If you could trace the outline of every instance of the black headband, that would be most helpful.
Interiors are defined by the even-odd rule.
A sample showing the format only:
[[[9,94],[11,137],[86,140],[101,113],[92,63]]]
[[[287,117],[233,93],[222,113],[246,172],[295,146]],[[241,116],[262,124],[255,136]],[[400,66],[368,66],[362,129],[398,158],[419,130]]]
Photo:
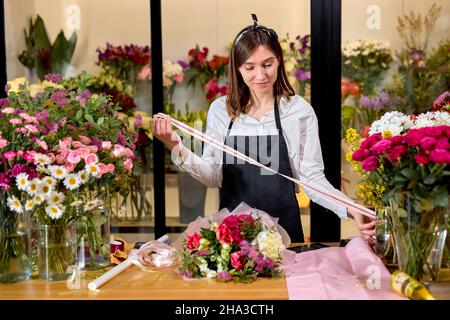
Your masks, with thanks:
[[[238,35],[234,43],[235,46],[240,40],[244,34],[251,30],[254,31],[258,31],[267,33],[270,37],[272,37],[278,40],[278,36],[276,32],[272,29],[271,29],[261,26],[258,25],[258,20],[256,14],[252,13],[251,12],[252,21],[253,19],[253,24],[252,26],[245,29]]]

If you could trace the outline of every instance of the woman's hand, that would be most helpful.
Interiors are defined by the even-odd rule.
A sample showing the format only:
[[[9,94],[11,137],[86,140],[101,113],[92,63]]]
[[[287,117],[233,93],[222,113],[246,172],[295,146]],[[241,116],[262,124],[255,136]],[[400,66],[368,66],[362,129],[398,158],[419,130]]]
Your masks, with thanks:
[[[178,135],[172,130],[172,126],[170,120],[163,118],[157,114],[152,117],[152,132],[155,138],[163,142],[171,151],[179,142]]]
[[[367,236],[374,236],[375,234],[375,226],[376,222],[375,219],[371,219],[364,215],[363,215],[352,208],[347,208],[348,215],[353,218],[361,234]]]

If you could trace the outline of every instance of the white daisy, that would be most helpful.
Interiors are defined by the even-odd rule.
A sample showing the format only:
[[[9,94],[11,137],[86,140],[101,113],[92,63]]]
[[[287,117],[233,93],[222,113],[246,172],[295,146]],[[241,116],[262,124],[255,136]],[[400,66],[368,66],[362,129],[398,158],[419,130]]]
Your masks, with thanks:
[[[57,181],[55,180],[56,179],[50,176],[48,176],[44,178],[43,177],[42,182],[46,184],[53,190],[56,185]]]
[[[47,198],[48,203],[51,205],[57,205],[61,204],[64,200],[65,199],[65,195],[63,193],[59,192],[53,191]]]
[[[25,209],[28,211],[32,210],[34,208],[35,204],[32,200],[27,200],[25,205]]]
[[[64,180],[64,185],[70,190],[74,190],[78,188],[81,184],[81,182],[79,179],[77,174],[69,174]]]
[[[57,179],[60,180],[64,179],[67,175],[68,173],[67,169],[63,166],[49,166],[48,169],[49,169],[52,176]]]
[[[85,206],[84,207],[85,210],[88,211],[94,210],[96,208],[103,205],[103,201],[98,199],[94,199],[94,200],[87,202]]]
[[[100,174],[100,172],[99,168],[97,164],[89,164],[91,165],[86,165],[85,169],[86,171],[87,172],[93,176],[96,177]]]
[[[16,184],[19,190],[24,191],[28,190],[27,189],[28,183],[28,174],[23,172],[23,173],[18,174],[16,177]]]
[[[35,163],[40,166],[45,166],[51,163],[51,158],[46,155],[40,153],[36,153],[34,156]]]
[[[27,193],[31,196],[34,196],[36,193],[38,189],[38,184],[39,186],[40,180],[38,179],[34,179],[30,181],[29,180],[26,189]]]
[[[78,173],[78,177],[82,184],[84,184],[88,182],[89,180],[89,174],[84,170],[83,170]]]
[[[7,204],[10,210],[18,213],[22,213],[24,210],[22,205],[20,201],[14,196],[7,198]]]
[[[52,188],[47,184],[41,181],[38,186],[38,189],[37,193],[38,193],[45,198],[46,197],[47,197],[51,194],[52,190]]]
[[[34,201],[35,205],[38,205],[44,202],[45,198],[44,196],[38,193],[33,197],[33,203]]]
[[[59,208],[61,207],[54,205],[50,205],[45,208],[45,210],[46,212],[49,217],[54,220],[58,219],[62,216],[63,212],[63,208]]]

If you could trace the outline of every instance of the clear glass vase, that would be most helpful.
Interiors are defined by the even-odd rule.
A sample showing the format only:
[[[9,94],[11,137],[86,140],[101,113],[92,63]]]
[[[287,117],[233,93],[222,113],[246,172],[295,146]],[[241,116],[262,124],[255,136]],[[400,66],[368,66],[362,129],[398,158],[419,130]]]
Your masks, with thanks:
[[[45,280],[66,280],[72,273],[76,266],[76,258],[77,254],[76,247],[76,230],[73,224],[66,225],[39,225],[38,251],[39,269],[39,277]]]
[[[376,253],[383,261],[387,265],[397,265],[395,250],[395,238],[393,234],[391,215],[389,214],[390,208],[388,207],[375,207],[376,217]]]
[[[12,283],[24,280],[30,279],[32,274],[31,244],[30,235],[30,212],[25,212],[18,214],[5,208],[0,214],[0,283]]]
[[[100,269],[110,265],[110,246],[111,234],[110,211],[107,206],[101,205],[89,210],[85,210],[80,214],[81,218],[76,224],[77,232],[77,242],[78,250],[77,263],[80,269],[86,269],[91,270]]]
[[[417,211],[413,204],[413,200],[409,196],[399,193],[394,196],[390,201],[391,213],[394,231],[397,256],[400,270],[425,284],[433,283],[438,281],[439,274],[441,267],[447,230],[447,223],[450,210],[446,207],[438,207],[428,211]]]

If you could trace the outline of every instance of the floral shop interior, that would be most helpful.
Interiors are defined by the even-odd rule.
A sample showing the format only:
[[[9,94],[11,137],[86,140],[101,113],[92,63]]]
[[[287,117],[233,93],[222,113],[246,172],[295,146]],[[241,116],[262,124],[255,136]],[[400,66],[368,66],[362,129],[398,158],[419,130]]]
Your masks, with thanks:
[[[425,299],[432,296],[450,300],[450,242],[449,238],[450,140],[450,4],[449,0],[193,0],[107,0],[1,0],[0,59],[0,153],[2,160],[0,175],[1,200],[0,217],[0,298],[35,299],[29,292],[37,292],[41,283],[27,291],[14,285],[35,281],[62,284],[46,298],[55,298],[66,289],[91,289],[92,293],[69,297],[117,299],[112,290],[129,290],[110,279],[95,283],[114,265],[122,266],[134,256],[135,270],[173,265],[171,245],[183,247],[182,278],[216,278],[221,282],[256,282],[256,275],[269,277],[279,274],[275,267],[281,262],[280,253],[264,255],[250,245],[258,240],[260,252],[279,249],[292,234],[253,233],[266,227],[264,211],[261,219],[243,218],[243,211],[254,210],[243,201],[225,227],[216,217],[222,213],[222,187],[204,181],[178,163],[169,148],[154,135],[154,115],[164,113],[185,146],[200,158],[208,142],[194,137],[207,137],[214,123],[208,121],[213,102],[238,90],[231,76],[234,64],[232,54],[247,26],[275,33],[281,48],[285,78],[304,105],[312,108],[318,127],[320,166],[331,187],[341,191],[338,201],[355,203],[355,209],[373,213],[375,233],[368,237],[354,219],[345,219],[323,203],[335,199],[320,188],[315,192],[314,177],[302,172],[308,161],[308,147],[301,156],[287,138],[287,150],[297,188],[293,197],[303,236],[295,253],[345,248],[347,254],[368,243],[381,273],[381,287],[389,278],[384,272],[400,269],[418,286],[406,293],[405,286],[386,290],[368,290],[373,283],[365,272],[365,296],[357,296],[349,290],[329,299]],[[301,287],[299,268],[291,268],[290,275],[297,283],[261,282],[264,287],[252,287],[237,297],[254,299],[252,290],[263,290],[263,299],[321,299],[320,294],[310,296],[294,288]],[[142,285],[128,299],[152,299]],[[283,129],[290,125],[285,117],[281,99],[280,118]],[[219,287],[219,299],[232,299],[224,287]],[[25,245],[27,264],[16,256]],[[51,245],[65,242],[65,252]],[[158,290],[160,300],[173,297]],[[178,287],[177,280],[167,276],[168,283]],[[85,279],[80,269],[94,273]],[[197,298],[210,299],[207,290]],[[230,256],[231,266],[220,264]],[[76,263],[69,263],[70,250]],[[245,243],[247,234],[254,241]],[[235,224],[241,233],[235,236]],[[266,241],[270,250],[260,244]],[[227,232],[231,232],[227,248]]]

